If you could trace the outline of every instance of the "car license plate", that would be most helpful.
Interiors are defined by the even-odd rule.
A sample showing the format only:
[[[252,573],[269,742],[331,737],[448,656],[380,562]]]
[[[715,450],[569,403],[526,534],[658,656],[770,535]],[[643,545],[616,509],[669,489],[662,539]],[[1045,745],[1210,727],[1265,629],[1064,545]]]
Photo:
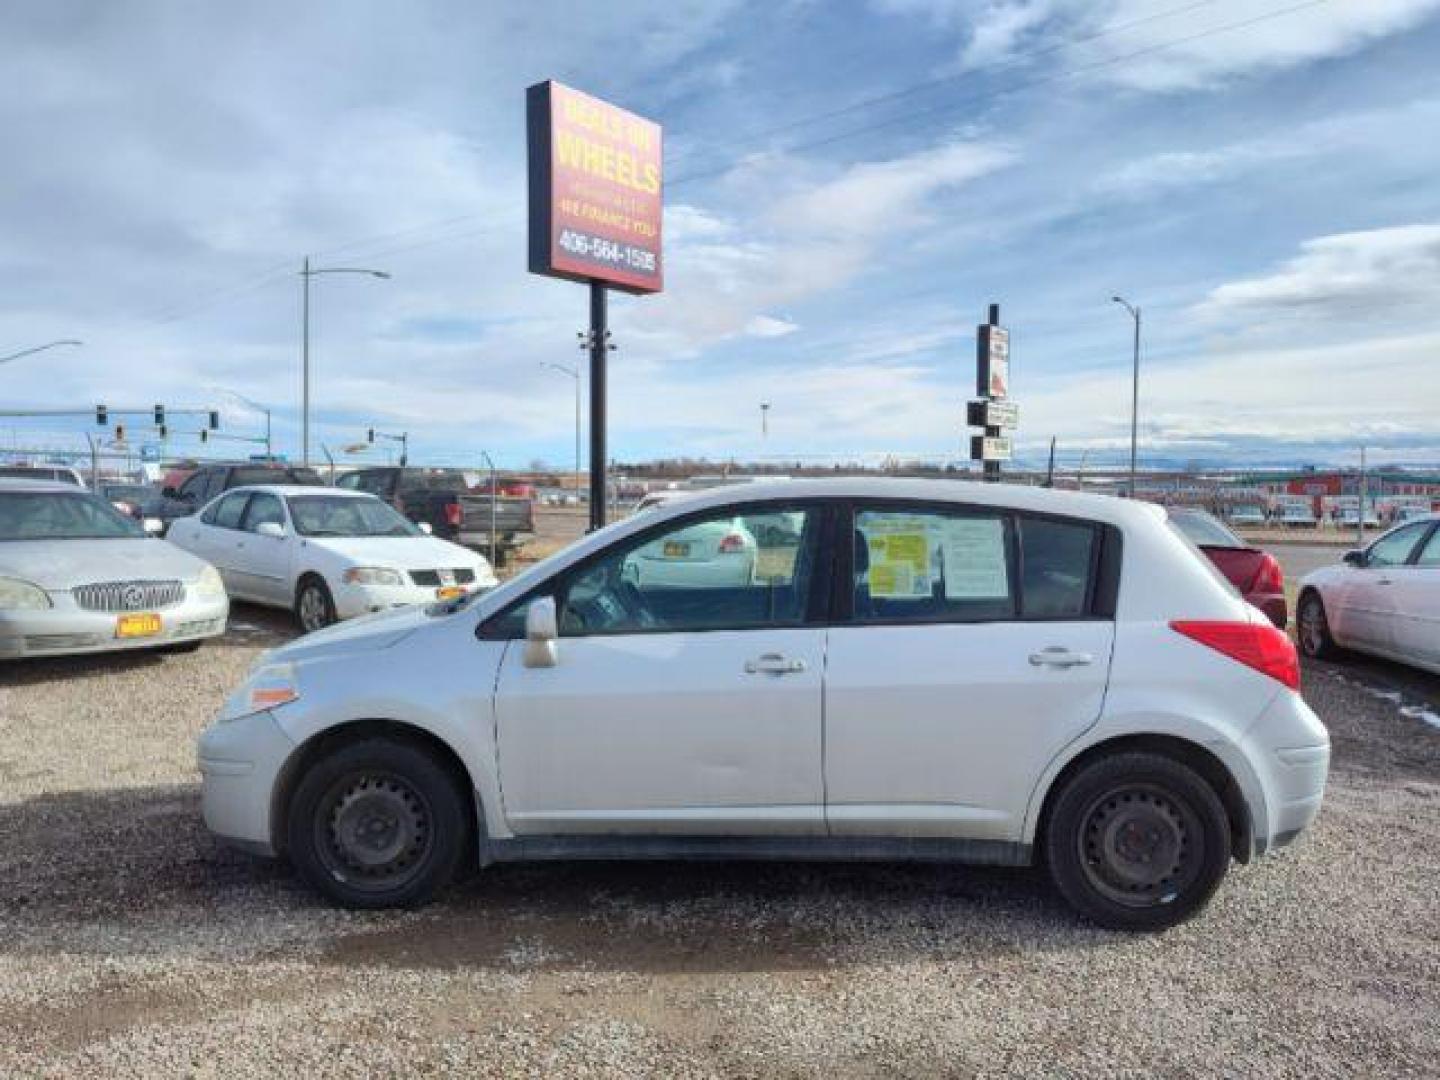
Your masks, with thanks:
[[[439,600],[450,600],[459,598],[465,595],[466,589],[460,586],[447,586],[436,589],[436,595]]]
[[[675,542],[666,542],[663,547],[663,553],[666,558],[685,558],[689,556],[690,552],[690,545],[686,543]]]
[[[116,624],[116,638],[133,638],[153,636],[161,632],[162,624],[161,617],[157,614],[148,613],[144,614],[129,614],[118,616]]]

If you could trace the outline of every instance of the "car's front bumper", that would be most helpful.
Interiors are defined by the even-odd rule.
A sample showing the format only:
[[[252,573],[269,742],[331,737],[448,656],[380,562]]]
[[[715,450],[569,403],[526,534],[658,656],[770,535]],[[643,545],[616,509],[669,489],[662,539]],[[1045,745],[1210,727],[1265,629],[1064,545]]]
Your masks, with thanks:
[[[265,711],[230,721],[214,723],[201,734],[198,745],[198,766],[202,776],[202,809],[204,821],[211,832],[234,845],[259,854],[274,854],[271,814],[274,786],[281,770],[296,744],[283,732],[272,713]]]
[[[341,584],[333,594],[337,617],[342,620],[399,607],[430,604],[453,597],[442,595],[446,587],[406,585],[394,586],[370,584]],[[495,582],[492,578],[447,588],[462,589],[466,593],[493,587]]]
[[[214,597],[187,597],[179,603],[157,610],[162,625],[158,634],[124,639],[117,636],[118,619],[129,612],[97,612],[79,608],[67,593],[51,593],[55,607],[41,610],[9,610],[0,612],[0,658],[20,658],[92,653],[151,648],[195,641],[224,634],[230,605],[224,594]]]

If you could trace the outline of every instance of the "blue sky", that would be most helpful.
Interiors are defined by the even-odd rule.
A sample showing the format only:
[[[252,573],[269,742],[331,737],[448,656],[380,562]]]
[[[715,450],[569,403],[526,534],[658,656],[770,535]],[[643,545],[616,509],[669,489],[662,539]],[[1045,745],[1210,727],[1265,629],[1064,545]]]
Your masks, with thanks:
[[[525,273],[524,86],[551,76],[661,121],[667,135],[667,293],[613,301],[612,452],[617,457],[953,458],[962,455],[963,402],[973,389],[973,327],[993,300],[1012,329],[1021,457],[1036,461],[1053,434],[1065,461],[1119,462],[1128,438],[1130,322],[1109,297],[1120,291],[1145,311],[1142,458],[1160,462],[1352,462],[1364,442],[1375,459],[1440,463],[1440,189],[1440,0],[880,0],[860,2],[495,3],[178,5],[157,3],[10,6],[0,17],[8,58],[0,121],[8,165],[0,174],[0,355],[61,336],[87,343],[0,365],[0,399],[13,408],[165,403],[221,406],[227,430],[255,434],[260,420],[221,388],[273,406],[282,446],[298,443],[300,258],[379,268],[394,278],[318,278],[314,295],[315,441],[339,449],[373,426],[410,432],[416,458],[462,462],[486,449],[504,465],[571,460],[574,383],[543,364],[575,364],[585,290]],[[0,442],[77,442],[81,426],[0,424]],[[771,401],[769,439],[760,439],[759,401]]]

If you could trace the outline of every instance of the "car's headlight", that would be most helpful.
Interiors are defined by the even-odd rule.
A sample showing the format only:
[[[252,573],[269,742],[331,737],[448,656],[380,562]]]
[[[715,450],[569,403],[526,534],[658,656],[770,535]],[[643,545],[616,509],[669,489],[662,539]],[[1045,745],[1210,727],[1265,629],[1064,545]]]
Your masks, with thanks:
[[[18,579],[0,577],[0,610],[28,610],[47,609],[53,606],[47,593],[39,587],[29,582]]]
[[[299,699],[300,695],[293,663],[268,664],[255,671],[225,702],[218,717],[219,722],[228,722],[291,703]]]
[[[355,567],[345,571],[342,578],[347,584],[371,585],[400,586],[404,584],[404,578],[399,571],[387,568],[365,567]]]
[[[213,566],[206,565],[197,579],[193,588],[195,596],[202,598],[214,598],[224,596],[225,590],[221,576]]]

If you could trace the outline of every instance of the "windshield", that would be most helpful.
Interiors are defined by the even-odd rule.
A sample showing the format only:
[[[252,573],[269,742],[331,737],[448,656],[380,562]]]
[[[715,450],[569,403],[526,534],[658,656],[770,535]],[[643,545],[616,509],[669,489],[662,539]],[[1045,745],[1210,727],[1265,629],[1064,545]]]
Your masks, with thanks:
[[[124,538],[144,537],[143,530],[104,501],[85,493],[33,492],[0,492],[0,541]]]
[[[104,498],[114,501],[145,502],[149,497],[150,493],[147,487],[140,485],[102,485],[101,492]]]
[[[331,495],[289,496],[288,503],[296,529],[301,535],[315,537],[409,537],[422,535],[419,529],[388,505],[375,498]]]
[[[1177,529],[1198,546],[1227,547],[1239,548],[1247,546],[1244,541],[1215,518],[1203,512],[1190,510],[1173,510],[1170,514],[1171,521]]]

